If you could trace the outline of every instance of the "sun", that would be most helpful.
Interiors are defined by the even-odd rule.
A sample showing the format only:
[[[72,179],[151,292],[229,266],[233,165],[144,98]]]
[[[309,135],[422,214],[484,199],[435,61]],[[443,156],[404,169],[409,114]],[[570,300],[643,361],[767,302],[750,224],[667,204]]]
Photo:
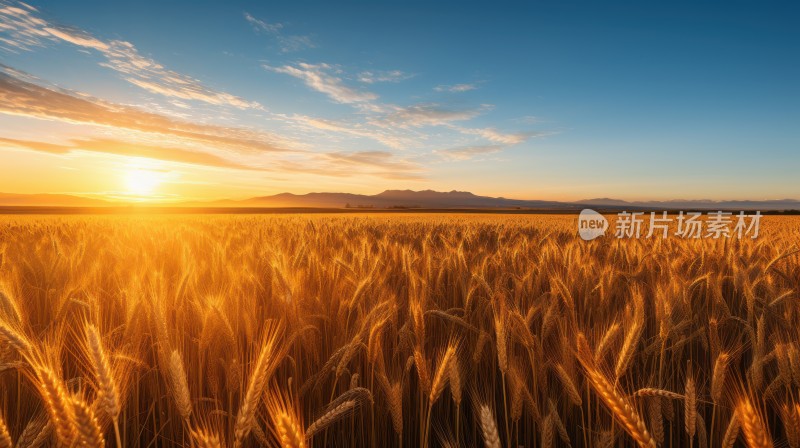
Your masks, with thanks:
[[[152,170],[137,168],[130,168],[125,173],[125,184],[128,194],[136,196],[152,196],[155,192],[162,180],[160,173]]]

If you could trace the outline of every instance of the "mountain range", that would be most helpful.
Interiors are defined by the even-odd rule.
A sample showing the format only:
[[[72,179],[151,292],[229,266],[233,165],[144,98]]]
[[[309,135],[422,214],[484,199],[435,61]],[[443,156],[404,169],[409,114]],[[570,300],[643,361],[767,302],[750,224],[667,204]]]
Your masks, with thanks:
[[[600,198],[571,202],[511,199],[500,197],[479,196],[469,192],[459,191],[440,192],[431,190],[416,191],[408,190],[387,190],[375,195],[324,192],[301,194],[283,193],[240,200],[221,200],[205,202],[189,202],[161,204],[155,206],[219,208],[231,207],[246,208],[293,208],[410,209],[527,209],[550,210],[579,210],[583,208],[597,208],[610,210],[637,209],[660,210],[800,210],[800,201],[792,199],[755,201],[745,200],[716,201],[710,200],[630,201],[607,198]],[[124,207],[142,204],[123,202],[116,202],[63,194],[12,194],[0,193],[0,206],[5,207],[37,206],[42,207]],[[147,204],[149,208],[155,205]]]

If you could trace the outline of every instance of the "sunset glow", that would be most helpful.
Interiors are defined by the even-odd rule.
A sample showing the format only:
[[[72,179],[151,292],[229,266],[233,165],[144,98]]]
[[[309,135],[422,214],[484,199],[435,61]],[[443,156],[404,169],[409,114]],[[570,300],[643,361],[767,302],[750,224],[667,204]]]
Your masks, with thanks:
[[[800,12],[800,2],[755,1],[380,1],[0,0],[0,447],[176,448],[693,447],[800,448]]]
[[[155,192],[161,181],[159,173],[144,169],[132,169],[125,173],[125,184],[128,192],[135,196],[146,197],[151,195]]]
[[[474,5],[430,6],[423,12],[403,4],[300,7],[254,3],[164,6],[160,3],[117,4],[3,0],[0,4],[0,165],[0,193],[65,193],[115,199],[121,193],[157,201],[236,199],[287,192],[329,191],[374,194],[389,189],[456,191],[523,199],[576,200],[600,197],[623,199],[776,199],[800,197],[797,113],[798,62],[787,45],[798,37],[791,7],[705,9],[687,5],[661,6],[666,11],[588,4],[578,10],[554,5],[538,9],[520,4],[502,8]],[[132,157],[165,164],[164,171],[128,170],[115,181],[109,174]],[[46,180],[46,184],[25,181],[34,177]],[[408,27],[394,26],[404,16]]]

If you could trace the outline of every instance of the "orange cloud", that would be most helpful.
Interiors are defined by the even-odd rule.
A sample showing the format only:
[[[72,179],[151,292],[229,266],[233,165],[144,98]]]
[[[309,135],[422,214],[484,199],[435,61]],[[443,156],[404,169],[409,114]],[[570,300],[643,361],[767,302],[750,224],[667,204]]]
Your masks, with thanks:
[[[184,138],[211,145],[222,145],[236,149],[253,152],[281,152],[290,150],[276,145],[270,140],[280,140],[267,134],[244,129],[191,123],[148,112],[135,108],[106,102],[86,96],[79,96],[71,92],[52,90],[15,77],[7,70],[5,74],[0,71],[0,113],[58,120],[73,123],[107,126],[145,132],[169,135]]]
[[[222,168],[228,168],[250,170],[261,170],[258,168],[239,164],[208,153],[197,152],[184,149],[140,144],[111,139],[72,139],[70,145],[64,145],[35,141],[0,138],[0,146],[14,147],[55,154],[63,154],[78,150],[126,156],[141,157],[165,161]]]

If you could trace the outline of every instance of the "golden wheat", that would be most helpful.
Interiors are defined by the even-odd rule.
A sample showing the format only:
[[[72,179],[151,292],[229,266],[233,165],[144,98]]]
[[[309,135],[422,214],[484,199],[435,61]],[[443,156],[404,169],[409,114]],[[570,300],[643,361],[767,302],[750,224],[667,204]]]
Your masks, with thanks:
[[[758,240],[599,239],[588,244],[575,236],[575,216],[459,214],[359,214],[355,215],[49,216],[0,216],[0,416],[0,447],[17,437],[16,447],[71,446],[184,446],[253,448],[259,446],[429,446],[439,441],[456,446],[609,446],[634,442],[647,447],[661,444],[732,447],[738,438],[756,447],[798,443],[800,368],[800,299],[799,217],[766,217]],[[748,384],[733,392],[736,380]]]

